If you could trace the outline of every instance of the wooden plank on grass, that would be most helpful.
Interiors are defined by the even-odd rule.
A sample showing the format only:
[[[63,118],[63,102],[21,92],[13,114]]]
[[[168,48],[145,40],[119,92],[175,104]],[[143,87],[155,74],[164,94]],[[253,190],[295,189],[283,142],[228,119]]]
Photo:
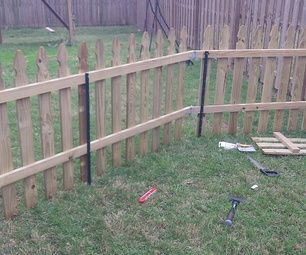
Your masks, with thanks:
[[[148,118],[148,103],[149,93],[148,89],[149,79],[149,70],[143,70],[140,75],[141,82],[140,87],[140,118],[141,123],[147,122]],[[143,34],[141,46],[142,47],[141,56],[141,60],[144,60],[149,59],[149,36],[148,32],[144,32]],[[148,133],[147,131],[141,134],[140,135],[140,153],[141,155],[145,155],[148,151]]]
[[[155,79],[154,83],[155,85],[153,91],[153,118],[157,118],[160,117],[161,113],[161,93],[162,73],[162,67],[158,67],[156,68],[155,69]],[[159,150],[160,144],[160,127],[156,127],[152,132],[152,148],[153,152],[157,152]],[[160,29],[157,31],[156,38],[156,42],[155,40],[156,46],[155,57],[160,57],[164,54],[162,52],[163,42],[162,33]]]
[[[105,97],[105,80],[99,80],[101,81],[96,81],[95,86],[95,92],[96,126],[96,134],[97,138],[102,138],[105,134]],[[96,151],[96,157],[97,175],[99,176],[103,175],[106,171],[106,165],[105,148],[102,148]],[[105,67],[104,60],[104,46],[102,40],[98,39],[95,46],[96,64],[96,69],[101,69]]]
[[[278,149],[284,149],[287,147],[284,144],[275,142],[274,143],[262,142],[258,142],[257,145],[259,148],[263,148]],[[300,149],[306,149],[306,144],[300,143],[296,144],[295,145]]]
[[[216,88],[215,99],[214,104],[223,104],[224,102],[226,79],[228,68],[228,59],[220,59],[218,60],[217,69],[217,75]],[[229,28],[226,24],[222,29],[221,34],[221,38],[219,46],[220,49],[228,49],[229,47],[230,33]],[[222,113],[215,113],[214,115],[213,128],[213,133],[217,134],[221,132],[222,123],[223,115]]]
[[[121,76],[116,76],[111,79],[111,94],[112,116],[112,132],[115,133],[120,131],[121,129],[120,120],[121,122],[121,95],[120,90],[121,80]],[[112,66],[115,66],[120,65],[120,44],[119,39],[120,38],[116,37],[113,39],[112,48]],[[112,145],[112,162],[114,167],[119,167],[121,163],[121,149],[120,142],[119,142]]]
[[[135,102],[136,92],[136,73],[132,73],[127,75],[127,100],[126,121],[127,119],[126,127],[129,128],[136,125],[136,106]],[[126,139],[126,161],[130,161],[134,159],[135,157],[135,141],[134,137],[133,137]],[[129,38],[128,59],[128,63],[131,63],[136,61],[136,55],[135,50],[136,46],[135,35],[131,34]]]
[[[55,154],[54,137],[53,121],[51,107],[51,92],[45,93],[38,96],[40,120],[41,131],[42,151],[44,158],[49,157]],[[50,79],[48,68],[48,60],[45,49],[42,47],[40,47],[37,55],[36,62],[38,68],[37,79],[38,82],[44,81]],[[44,171],[44,175],[45,195],[47,199],[51,199],[55,196],[57,188],[56,175],[56,168],[54,167]]]
[[[21,157],[22,165],[26,165],[30,164],[34,162],[34,154],[33,133],[30,98],[18,99],[16,103],[17,111],[17,118],[18,122],[19,134],[21,153]],[[15,85],[16,87],[28,84],[28,79],[26,73],[26,61],[21,51],[17,49],[14,61],[15,77]],[[34,175],[28,177],[24,179],[24,183],[25,203],[27,208],[34,207],[37,203],[37,191],[36,178]]]
[[[72,117],[71,94],[71,88],[70,87],[59,90],[59,94],[61,127],[61,137],[62,149],[63,151],[71,149],[73,147],[72,130]],[[57,59],[59,65],[58,72],[58,77],[67,77],[70,73],[68,63],[68,52],[66,48],[64,43],[61,43],[58,48]],[[69,190],[73,188],[74,183],[73,174],[74,169],[73,166],[73,161],[69,160],[63,164],[63,186],[65,190]]]
[[[260,65],[261,61],[260,58],[252,58],[250,61],[249,70],[249,74],[248,89],[247,94],[246,103],[255,103],[258,86],[258,82],[260,73]],[[255,32],[253,40],[252,48],[254,49],[258,49],[263,47],[263,30],[261,26],[258,26]],[[251,132],[253,127],[253,117],[254,113],[252,112],[246,112],[244,118],[244,133],[247,134]]]
[[[239,104],[241,100],[240,98],[241,96],[241,92],[243,80],[243,76],[245,61],[246,60],[241,58],[238,58],[234,59],[234,67],[233,80],[231,96],[231,104]],[[245,41],[246,37],[246,27],[243,25],[241,25],[237,37],[236,49],[245,49],[246,47]],[[237,130],[238,120],[238,114],[239,113],[235,112],[234,113],[230,113],[230,115],[228,131],[230,134],[236,134]]]
[[[184,90],[185,76],[186,64],[185,62],[181,62],[180,64],[179,62],[179,72],[178,77],[179,77],[177,89],[176,104],[177,102],[176,109],[177,110],[182,109],[184,106]],[[187,51],[187,36],[188,36],[187,32],[187,28],[184,26],[181,31],[180,35],[180,39],[179,52],[182,52]],[[181,135],[182,119],[179,119],[175,121],[175,139],[179,140],[180,138],[181,140]]]
[[[173,106],[172,107],[173,101],[173,86],[174,72],[173,74],[174,65],[168,65],[167,68],[167,80],[166,84],[165,103],[165,113],[167,114],[171,112],[172,112]],[[176,54],[175,53],[175,42],[176,38],[175,35],[175,31],[172,27],[171,29],[168,38],[169,43],[168,50],[168,55]],[[164,127],[164,131],[163,142],[165,144],[169,144],[170,140],[170,135],[171,123],[167,123]]]
[[[87,127],[86,123],[87,119],[86,114],[86,89],[85,84],[83,84],[78,86],[79,114],[79,134],[80,144],[85,144],[87,141]],[[85,42],[80,45],[78,53],[79,65],[79,73],[84,73],[88,71],[88,51],[86,43]],[[80,177],[81,181],[86,182],[87,180],[87,174],[88,164],[86,155],[85,155],[81,157],[80,158]]]
[[[281,71],[279,75],[281,76],[280,81],[280,85],[277,94],[277,101],[280,102],[284,102],[286,99],[286,97],[288,90],[290,80],[291,70],[292,57],[287,57],[283,59],[282,60],[282,68],[279,70]],[[283,117],[284,111],[282,110],[278,110],[275,112],[274,119],[273,130],[276,131],[280,131],[282,127]],[[285,48],[294,48],[295,30],[293,26],[289,26],[288,30],[287,31],[287,35],[285,44]]]
[[[4,104],[0,104],[0,161],[0,175],[13,170],[13,166],[12,153],[10,135],[7,104],[3,103]],[[11,184],[2,188],[1,191],[3,202],[3,207],[4,217],[7,219],[13,218],[17,213],[17,200],[15,184]],[[0,64],[0,91],[5,88],[3,79],[2,78],[2,74],[3,72]]]
[[[298,153],[300,150],[298,146],[293,143],[286,137],[281,133],[279,132],[273,132],[274,137],[275,137],[285,146],[293,153]]]
[[[265,68],[263,87],[262,93],[261,102],[271,102],[272,97],[272,93],[274,78],[274,72],[276,68],[276,62],[275,58],[267,58]],[[260,114],[259,118],[258,131],[260,132],[264,132],[266,131],[268,126],[269,112],[267,111],[262,111]],[[278,47],[278,26],[273,25],[270,35],[270,41],[268,47],[269,49],[273,49]]]
[[[263,153],[269,155],[278,155],[282,156],[293,155],[306,155],[306,150],[300,150],[300,152],[298,153],[294,153],[292,152],[288,149],[275,149],[271,148],[273,149],[262,149]]]
[[[306,67],[306,57],[298,57],[295,67],[295,74],[293,82],[293,88],[292,101],[297,101],[301,100],[302,96],[303,81]],[[298,110],[292,110],[289,112],[288,127],[288,131],[292,131],[297,129],[298,117],[300,111]],[[303,34],[299,43],[299,48],[306,48],[306,27],[303,31]]]
[[[275,143],[280,141],[276,138],[272,137],[252,137],[252,140],[257,143],[268,142],[273,143],[271,142]],[[296,143],[306,143],[306,138],[288,138],[291,142]]]

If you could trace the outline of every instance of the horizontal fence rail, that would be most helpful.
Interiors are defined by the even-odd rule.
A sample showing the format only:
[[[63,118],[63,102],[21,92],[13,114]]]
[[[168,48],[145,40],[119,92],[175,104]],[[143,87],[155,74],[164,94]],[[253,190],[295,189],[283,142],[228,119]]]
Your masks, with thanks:
[[[171,55],[139,61],[134,63],[125,64],[118,66],[88,72],[90,83],[119,76],[133,73],[182,62],[197,59],[203,59],[204,57],[205,50],[195,50]],[[62,89],[75,87],[85,83],[84,73],[71,76],[40,82],[39,82],[5,90],[0,92],[0,103],[5,103],[16,100],[55,91]],[[242,50],[236,49],[238,50],[208,50],[209,58],[217,59],[222,58],[247,58],[276,57],[306,57],[306,49],[252,49]]]

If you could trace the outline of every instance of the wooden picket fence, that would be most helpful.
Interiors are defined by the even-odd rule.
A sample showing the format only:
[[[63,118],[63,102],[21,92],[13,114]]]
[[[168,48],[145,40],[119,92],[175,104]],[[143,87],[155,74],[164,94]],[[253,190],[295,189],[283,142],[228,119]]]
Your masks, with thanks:
[[[263,46],[263,38],[264,34],[261,26],[257,27],[253,43],[253,50],[246,48],[246,27],[241,25],[237,37],[236,50],[229,50],[230,38],[230,31],[227,25],[221,30],[220,39],[219,50],[213,50],[213,30],[211,26],[207,27],[204,33],[204,38],[203,49],[209,52],[210,62],[215,58],[217,59],[216,84],[209,84],[210,75],[206,84],[215,86],[212,90],[207,85],[206,90],[206,105],[204,113],[213,113],[212,130],[216,134],[226,130],[233,135],[237,132],[238,124],[238,112],[244,115],[239,127],[246,135],[254,130],[258,121],[257,132],[267,132],[270,125],[274,132],[286,129],[289,131],[300,130],[306,130],[306,121],[305,110],[301,112],[299,109],[305,107],[306,92],[303,88],[305,79],[306,59],[304,55],[306,46],[306,30],[305,28],[298,44],[298,49],[290,50],[293,46],[295,38],[294,35],[294,29],[291,25],[287,30],[286,49],[277,49],[279,32],[278,26],[273,26],[271,30],[268,49],[260,50]],[[283,63],[281,70],[278,73],[276,64],[281,56]],[[225,91],[231,88],[231,98],[225,102]],[[290,108],[287,124],[284,119],[284,112]],[[209,91],[215,92],[213,100],[209,100]],[[258,119],[254,120],[254,111],[260,111]],[[247,76],[244,71],[247,63],[249,63],[249,71]],[[261,70],[263,74],[263,84],[260,84],[259,79]],[[232,84],[228,84],[228,76],[232,77]],[[271,110],[275,110],[274,116],[269,116]],[[211,70],[211,63],[208,63],[208,70]],[[228,117],[224,118],[224,113],[229,113]],[[276,87],[277,78],[279,78],[279,83]],[[243,90],[246,95],[241,95]],[[302,119],[301,123],[297,120]],[[200,78],[203,79],[203,73]]]
[[[296,130],[298,115],[302,109],[304,116],[302,129],[306,130],[306,102],[302,100],[302,85],[306,64],[306,49],[272,49],[277,27],[272,28],[269,49],[245,49],[244,43],[245,29],[241,27],[238,36],[237,50],[228,50],[229,29],[226,25],[222,31],[219,50],[212,50],[211,27],[205,29],[203,50],[187,51],[187,32],[185,28],[181,30],[179,53],[175,52],[175,30],[171,29],[168,40],[168,55],[163,56],[161,31],[157,32],[155,58],[150,58],[148,33],[143,33],[141,61],[137,61],[135,51],[136,46],[134,34],[129,37],[128,64],[121,64],[120,53],[120,43],[117,37],[113,40],[112,53],[112,66],[105,69],[103,44],[99,39],[96,44],[96,70],[89,72],[87,63],[88,51],[85,43],[79,47],[79,74],[70,75],[67,50],[63,44],[59,46],[57,59],[59,64],[58,70],[59,78],[51,80],[48,70],[48,59],[44,48],[40,48],[37,55],[37,83],[28,84],[26,70],[26,62],[22,53],[17,50],[14,62],[15,76],[15,87],[6,89],[0,75],[0,187],[2,191],[2,205],[5,217],[10,218],[16,215],[19,200],[16,190],[16,183],[23,180],[25,205],[28,209],[38,204],[38,183],[36,179],[37,173],[43,173],[45,195],[47,199],[52,199],[57,193],[57,166],[63,166],[63,189],[68,190],[73,189],[75,172],[73,161],[80,158],[81,180],[88,181],[88,148],[96,154],[96,174],[100,176],[106,173],[106,148],[112,146],[112,164],[115,168],[121,165],[122,157],[122,143],[125,142],[125,161],[133,160],[137,149],[135,145],[135,136],[139,134],[139,151],[142,156],[149,152],[149,131],[152,131],[151,151],[159,151],[161,141],[167,145],[171,140],[171,133],[177,139],[181,138],[182,118],[187,115],[199,113],[199,106],[184,106],[184,86],[186,61],[190,60],[203,59],[204,53],[208,51],[209,61],[209,74],[216,64],[217,69],[216,84],[209,83],[211,87],[207,87],[206,99],[210,96],[208,92],[216,92],[213,104],[206,100],[204,112],[213,114],[213,133],[220,133],[226,120],[222,114],[229,113],[228,132],[235,134],[238,128],[238,113],[244,114],[244,133],[251,132],[254,118],[253,112],[260,111],[258,130],[263,131],[267,130],[269,110],[276,110],[277,117],[274,123],[274,130],[279,130],[282,126],[282,118],[284,110],[290,110],[288,130]],[[8,118],[8,107],[15,103],[17,115],[16,121],[19,131],[19,145],[21,153],[21,166],[16,168],[13,163],[10,127],[13,120]],[[31,114],[32,99],[38,97],[41,132],[40,139],[42,146],[42,158],[38,159],[34,152],[37,141],[33,137],[33,122]],[[277,102],[272,102],[273,76],[276,57],[284,57],[281,86],[277,94]],[[79,145],[73,146],[74,133],[72,122],[73,94],[77,88],[78,96]],[[95,124],[96,136],[88,142],[88,115],[88,102],[95,105]],[[61,134],[56,134],[61,140],[61,150],[56,154],[53,114],[57,109],[60,113]],[[111,100],[111,134],[106,133],[106,97],[109,93]],[[226,77],[232,75],[232,94],[230,102],[225,102]],[[262,88],[258,86],[259,67],[265,61],[264,82]],[[286,98],[290,76],[293,76],[293,95],[289,103]],[[243,72],[246,58],[250,59],[250,76],[245,78]],[[241,91],[248,79],[247,98],[241,100]],[[87,97],[88,81],[94,87],[89,102]],[[260,48],[260,27],[253,47]],[[306,32],[300,41],[300,48],[305,48]],[[126,101],[126,117],[121,115],[122,104]],[[154,76],[151,98],[149,92],[150,86],[150,75]],[[262,90],[261,101],[256,100],[256,90]],[[124,89],[126,93],[122,95],[123,76],[126,77]],[[111,82],[111,91],[107,92],[107,79]],[[53,97],[58,97],[59,104],[54,105]],[[178,71],[177,80],[174,75],[176,66]],[[166,76],[166,81],[161,80],[164,72]],[[163,128],[163,136],[161,140],[161,128]],[[139,122],[136,116],[139,111]],[[136,82],[140,77],[140,85]],[[164,93],[164,102],[161,98]]]

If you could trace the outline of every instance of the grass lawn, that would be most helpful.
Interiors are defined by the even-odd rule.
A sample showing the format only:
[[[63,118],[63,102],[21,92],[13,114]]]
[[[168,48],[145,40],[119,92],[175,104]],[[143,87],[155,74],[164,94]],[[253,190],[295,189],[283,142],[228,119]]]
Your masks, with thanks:
[[[138,156],[135,161],[119,168],[113,168],[109,165],[107,175],[98,178],[94,174],[94,181],[91,187],[78,182],[78,170],[76,162],[76,188],[69,193],[61,190],[61,169],[58,170],[59,186],[58,196],[52,201],[45,200],[41,187],[38,206],[30,210],[24,208],[22,198],[18,216],[12,221],[5,221],[1,215],[0,222],[0,254],[241,254],[305,254],[306,246],[306,213],[305,198],[306,162],[304,157],[279,157],[265,156],[258,150],[253,156],[264,163],[272,169],[276,169],[282,174],[278,178],[269,178],[259,173],[248,161],[245,154],[235,151],[225,151],[217,147],[219,141],[251,143],[250,136],[238,135],[234,137],[226,134],[215,136],[206,128],[204,136],[198,139],[195,135],[196,117],[188,117],[184,122],[182,141],[172,143],[168,146],[162,146],[160,153],[150,153],[144,157]],[[0,62],[4,68],[4,80],[10,88],[13,84],[12,64],[15,50],[19,47],[24,53],[28,61],[28,74],[31,81],[35,80],[35,57],[39,46],[44,45],[50,57],[49,68],[52,77],[57,77],[56,62],[56,44],[66,36],[64,30],[60,29],[54,34],[49,34],[43,30],[23,29],[4,31],[4,44],[0,45]],[[77,44],[69,49],[71,72],[77,73],[77,50],[80,42],[84,40],[88,42],[90,55],[89,59],[90,69],[94,68],[94,43],[97,38],[103,39],[106,47],[106,65],[110,66],[111,50],[111,38],[115,35],[119,35],[122,42],[123,55],[126,56],[128,33],[137,32],[138,50],[141,36],[134,28],[107,27],[105,28],[77,28]],[[194,60],[194,65],[187,67],[185,105],[196,105],[200,63]],[[233,228],[225,226],[223,222],[230,208],[229,195],[241,196],[245,200],[238,208]],[[16,139],[18,132],[12,123],[12,138],[15,167],[19,165],[19,150]],[[152,186],[156,186],[158,190],[145,204],[139,204],[136,199]],[[295,137],[306,137],[305,132],[294,132],[289,135]],[[15,118],[14,104],[9,105],[11,119]],[[214,84],[216,72],[213,64],[211,83]],[[39,157],[41,148],[39,142],[34,150]],[[35,123],[34,132],[39,133],[39,125]],[[55,123],[55,133],[59,133],[59,125]],[[38,113],[33,111],[33,118],[38,120]],[[213,86],[211,86],[210,102],[213,98]],[[256,190],[249,188],[255,184],[260,187]],[[60,138],[55,144],[59,152]],[[18,193],[22,196],[22,188],[19,184]],[[227,93],[227,101],[229,97],[230,89]],[[55,109],[55,120],[58,113]],[[42,182],[42,174],[38,179]],[[95,164],[93,154],[93,169]],[[271,132],[264,135],[271,136]],[[33,99],[33,104],[38,103]]]

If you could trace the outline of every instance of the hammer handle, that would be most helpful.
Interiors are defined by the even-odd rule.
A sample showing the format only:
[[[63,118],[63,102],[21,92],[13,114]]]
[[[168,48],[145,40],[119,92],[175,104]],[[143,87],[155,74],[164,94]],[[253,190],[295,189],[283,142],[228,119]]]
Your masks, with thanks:
[[[236,209],[233,207],[232,207],[228,214],[226,219],[225,222],[226,225],[230,225],[230,227],[233,223],[233,221],[235,214]]]

